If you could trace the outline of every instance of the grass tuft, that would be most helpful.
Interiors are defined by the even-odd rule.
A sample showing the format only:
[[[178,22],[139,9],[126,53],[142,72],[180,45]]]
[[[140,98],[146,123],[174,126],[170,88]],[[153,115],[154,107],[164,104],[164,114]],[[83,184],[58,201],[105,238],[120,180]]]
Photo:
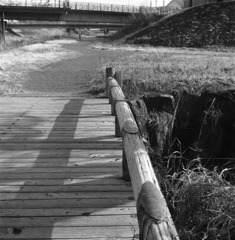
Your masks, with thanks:
[[[234,199],[235,191],[235,187],[233,186],[222,178],[222,173],[217,173],[216,170],[212,171],[202,167],[199,163],[198,167],[191,169],[186,169],[183,171],[179,172],[168,178],[170,183],[171,188],[167,191],[171,193],[171,198],[169,204],[173,210],[173,215],[181,240],[191,239],[193,240],[206,239],[212,240],[227,239],[235,239],[235,197]]]

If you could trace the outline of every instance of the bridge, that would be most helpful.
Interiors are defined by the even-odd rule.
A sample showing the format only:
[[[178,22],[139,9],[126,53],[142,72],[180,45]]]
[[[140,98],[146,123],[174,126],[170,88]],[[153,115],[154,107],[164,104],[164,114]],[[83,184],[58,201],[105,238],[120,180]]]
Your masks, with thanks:
[[[10,24],[6,24],[6,29],[14,29],[31,28],[35,29],[36,28],[60,28],[71,29],[83,28],[105,29],[111,29],[116,30],[114,29],[119,29],[127,25],[128,24],[117,24],[99,23],[30,23],[26,24],[22,23],[8,23]]]
[[[77,3],[61,2],[60,0],[56,0],[52,2],[49,0],[45,2],[39,1],[35,1],[27,2],[27,0],[24,2],[10,2],[0,6],[0,13],[2,13],[0,18],[3,18],[3,12],[5,19],[11,20],[27,20],[50,21],[59,21],[74,22],[107,23],[126,23],[131,14],[139,12],[139,8],[132,6],[117,5],[107,4],[89,4],[91,3],[83,4]]]
[[[85,3],[73,2],[57,0],[45,0],[47,1],[39,0],[30,0],[21,1],[15,0],[10,0],[0,4],[0,13],[2,36],[5,40],[5,34],[4,36],[5,29],[27,27],[45,27],[50,28],[54,27],[58,28],[96,28],[103,29],[101,28],[115,29],[120,28],[126,25],[131,15],[139,12],[139,7],[122,5],[105,4]],[[5,20],[17,20],[22,21],[29,20],[38,21],[59,22],[54,24],[44,24],[39,23],[35,24],[15,25],[17,24],[6,26]]]

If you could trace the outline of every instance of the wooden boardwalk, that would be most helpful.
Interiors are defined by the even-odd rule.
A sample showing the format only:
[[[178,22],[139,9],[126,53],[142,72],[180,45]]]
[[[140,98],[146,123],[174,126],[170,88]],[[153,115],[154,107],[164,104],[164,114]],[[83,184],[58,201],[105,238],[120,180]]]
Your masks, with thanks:
[[[67,239],[116,240],[120,239],[125,240],[138,239],[138,231],[135,204],[131,184],[121,179],[121,169],[122,143],[120,139],[114,137],[114,118],[110,114],[110,106],[107,99],[93,99],[38,97],[1,97],[0,102],[0,239],[38,239]]]

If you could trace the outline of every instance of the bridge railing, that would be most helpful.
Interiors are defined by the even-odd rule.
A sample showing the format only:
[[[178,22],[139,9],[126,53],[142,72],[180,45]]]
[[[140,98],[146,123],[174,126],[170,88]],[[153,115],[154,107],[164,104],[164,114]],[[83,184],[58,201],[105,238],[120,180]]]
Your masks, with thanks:
[[[136,6],[125,5],[111,4],[88,3],[63,0],[0,0],[0,5],[13,6],[17,6],[38,7],[44,7],[63,8],[67,8],[76,10],[80,10],[101,11],[122,12],[130,12],[137,13],[140,11],[140,7]]]
[[[85,10],[103,11],[121,12],[139,12],[140,7],[134,6],[124,5],[112,4],[108,4],[90,3],[72,2],[70,2],[69,5],[72,9]]]
[[[156,177],[148,154],[137,124],[121,88],[121,72],[115,72],[115,68],[109,67],[106,70],[106,95],[108,98],[111,105],[111,112],[115,117],[115,135],[118,137],[122,137],[123,147],[123,156],[122,161],[123,165],[123,179],[127,181],[131,180],[135,201],[136,201],[137,215],[139,226],[140,240],[180,240],[174,224],[169,210],[166,201],[160,188],[159,183]]]

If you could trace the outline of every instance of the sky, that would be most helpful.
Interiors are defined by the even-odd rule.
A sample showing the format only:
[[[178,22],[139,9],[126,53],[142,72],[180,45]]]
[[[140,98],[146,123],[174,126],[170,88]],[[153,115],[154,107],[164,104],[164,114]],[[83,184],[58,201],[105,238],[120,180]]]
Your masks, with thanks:
[[[151,1],[152,1],[152,6],[155,7],[156,5],[156,0],[79,0],[78,2],[82,2],[99,3],[114,4],[127,5],[144,6],[150,6]],[[163,2],[164,0],[157,0],[157,6],[163,6]],[[171,0],[165,0],[165,5],[170,1]]]

